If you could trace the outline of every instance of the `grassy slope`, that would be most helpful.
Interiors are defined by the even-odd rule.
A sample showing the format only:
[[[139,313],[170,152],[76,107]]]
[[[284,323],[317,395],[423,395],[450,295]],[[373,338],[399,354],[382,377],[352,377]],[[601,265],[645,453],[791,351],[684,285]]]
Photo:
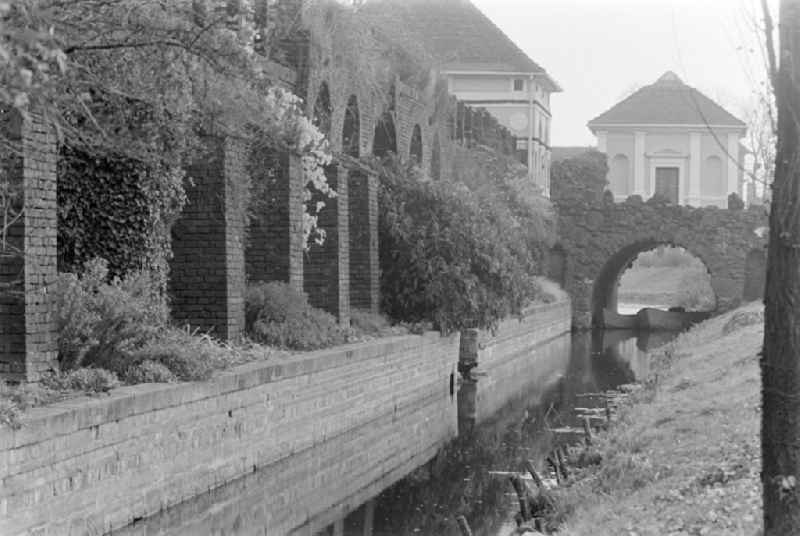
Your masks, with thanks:
[[[729,313],[696,327],[660,352],[660,374],[656,381],[643,391],[638,402],[625,410],[618,425],[599,438],[600,449],[605,453],[601,468],[587,474],[585,479],[566,491],[566,499],[577,506],[563,533],[574,536],[664,535],[755,535],[761,524],[759,421],[760,417],[760,386],[757,355],[762,343],[763,323],[742,327],[724,336],[721,329],[733,313]],[[761,305],[748,305],[743,310],[758,311]]]
[[[694,273],[698,272],[691,267],[652,266],[654,267],[637,267],[626,270],[620,280],[619,292],[620,296],[631,293],[646,293],[657,294],[674,292],[678,287],[683,276],[688,273]]]
[[[693,264],[688,266],[679,267],[667,266],[634,267],[625,271],[621,277],[618,292],[618,298],[620,302],[647,303],[658,303],[670,305],[680,305],[682,295],[688,292],[704,296],[703,304],[707,301],[710,306],[713,301],[713,291],[710,287],[706,270],[702,264]]]

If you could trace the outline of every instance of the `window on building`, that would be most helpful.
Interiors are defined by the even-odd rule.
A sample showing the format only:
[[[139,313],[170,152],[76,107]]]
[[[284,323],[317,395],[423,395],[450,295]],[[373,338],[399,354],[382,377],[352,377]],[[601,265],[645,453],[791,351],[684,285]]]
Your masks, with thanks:
[[[524,79],[518,78],[513,80],[513,90],[516,91],[523,91],[524,89]]]

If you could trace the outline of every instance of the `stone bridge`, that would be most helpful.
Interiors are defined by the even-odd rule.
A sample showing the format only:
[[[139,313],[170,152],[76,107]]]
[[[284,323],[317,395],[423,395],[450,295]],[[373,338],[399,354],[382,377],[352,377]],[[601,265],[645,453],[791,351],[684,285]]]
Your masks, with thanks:
[[[718,312],[730,309],[742,301],[760,298],[764,280],[766,240],[758,229],[767,226],[767,216],[763,208],[743,210],[668,205],[654,198],[644,203],[639,196],[632,196],[622,203],[615,203],[609,195],[557,198],[559,243],[552,249],[550,275],[565,286],[573,300],[573,327],[586,328],[596,324],[604,307],[616,310],[618,279],[639,253],[664,245],[680,246],[702,260],[709,272],[712,287],[716,295]]]

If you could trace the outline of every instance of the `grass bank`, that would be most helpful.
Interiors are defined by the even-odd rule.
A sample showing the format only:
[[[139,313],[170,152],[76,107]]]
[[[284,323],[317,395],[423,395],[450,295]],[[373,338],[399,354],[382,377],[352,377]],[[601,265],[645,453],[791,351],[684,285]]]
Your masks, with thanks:
[[[714,292],[710,285],[710,280],[705,266],[698,262],[683,266],[635,266],[625,271],[621,277],[618,292],[618,300],[623,303],[652,303],[673,306],[683,306],[690,310],[710,310],[714,308],[715,302]]]
[[[701,324],[655,353],[654,376],[631,404],[621,411],[618,422],[595,440],[603,456],[603,464],[586,470],[569,486],[558,492],[568,516],[561,533],[572,536],[620,536],[755,535],[761,527],[760,462],[760,383],[757,357],[763,338],[763,310],[761,305],[752,304]]]

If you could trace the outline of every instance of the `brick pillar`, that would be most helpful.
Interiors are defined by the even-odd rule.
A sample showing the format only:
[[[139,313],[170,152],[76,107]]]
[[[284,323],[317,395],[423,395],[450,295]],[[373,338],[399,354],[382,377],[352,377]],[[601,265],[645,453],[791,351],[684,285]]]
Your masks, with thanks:
[[[337,193],[336,198],[327,198],[315,193],[310,202],[313,206],[318,201],[325,201],[325,206],[319,214],[318,226],[325,231],[325,239],[323,244],[311,243],[304,260],[304,290],[308,295],[310,304],[336,315],[342,325],[349,325],[350,302],[349,289],[350,284],[349,229],[348,172],[343,166],[329,166],[326,173],[328,183]]]
[[[57,142],[51,126],[33,113],[25,119],[15,111],[5,110],[0,117],[0,127],[12,150],[2,153],[2,165],[10,187],[22,192],[19,201],[24,214],[8,229],[7,244],[0,243],[0,282],[13,285],[9,288],[0,287],[0,373],[3,378],[14,381],[37,381],[43,372],[57,367],[57,333],[46,288],[55,281],[57,273],[57,254],[56,233],[57,227],[56,190]]]
[[[244,328],[244,213],[243,208],[248,180],[246,168],[247,144],[241,140],[208,136],[204,141],[206,146],[203,157],[187,167],[187,175],[193,179],[193,185],[187,189],[188,200],[180,219],[173,227],[172,236],[173,256],[169,286],[174,319],[226,340],[237,340],[242,336]]]
[[[298,291],[303,291],[303,236],[302,232],[303,210],[303,190],[304,186],[302,166],[299,157],[285,153],[272,153],[264,155],[256,155],[256,174],[263,170],[263,175],[253,180],[266,182],[266,187],[262,193],[267,197],[257,201],[256,207],[263,212],[255,218],[250,227],[246,253],[247,280],[252,281],[281,281],[289,283]]]
[[[378,246],[378,205],[377,194],[378,178],[373,175],[367,175],[360,171],[351,171],[349,181],[350,267],[350,297],[351,307],[375,312],[379,312],[379,275]]]

